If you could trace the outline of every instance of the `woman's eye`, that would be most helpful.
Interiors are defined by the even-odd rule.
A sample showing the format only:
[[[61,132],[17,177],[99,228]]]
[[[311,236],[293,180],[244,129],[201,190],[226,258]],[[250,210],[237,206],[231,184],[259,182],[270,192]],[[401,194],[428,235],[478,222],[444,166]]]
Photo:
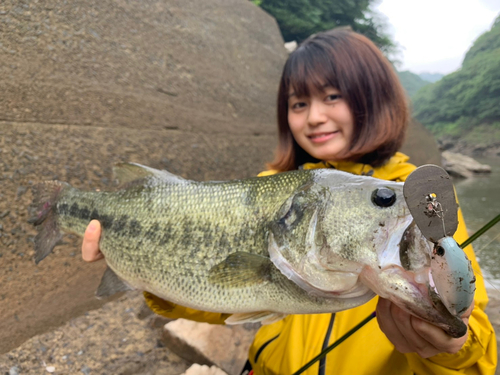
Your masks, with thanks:
[[[334,101],[340,99],[342,96],[339,94],[331,94],[333,95],[328,95],[327,97],[327,101]]]
[[[303,102],[296,102],[298,103],[293,103],[291,106],[292,109],[299,109],[303,108],[306,104]]]

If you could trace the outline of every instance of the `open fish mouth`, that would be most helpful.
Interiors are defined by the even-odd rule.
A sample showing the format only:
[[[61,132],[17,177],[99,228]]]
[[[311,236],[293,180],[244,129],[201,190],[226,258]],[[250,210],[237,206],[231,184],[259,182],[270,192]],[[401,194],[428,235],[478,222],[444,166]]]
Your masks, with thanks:
[[[381,256],[378,270],[365,266],[360,276],[363,281],[380,296],[389,300],[410,313],[422,319],[439,326],[453,337],[462,337],[467,331],[467,327],[459,317],[472,303],[475,287],[475,278],[469,261],[463,251],[451,237],[446,237],[435,244],[425,239],[413,221],[407,219],[397,227],[393,237],[399,238],[399,252],[394,251],[394,239],[389,240],[388,250],[384,251]]]

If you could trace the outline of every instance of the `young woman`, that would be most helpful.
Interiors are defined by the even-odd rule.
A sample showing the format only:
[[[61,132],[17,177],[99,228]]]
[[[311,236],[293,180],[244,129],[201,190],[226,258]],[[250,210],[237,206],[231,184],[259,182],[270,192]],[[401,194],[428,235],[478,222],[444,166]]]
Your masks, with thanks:
[[[390,64],[372,42],[363,36],[344,28],[313,35],[291,54],[284,68],[278,95],[278,116],[279,142],[276,157],[263,176],[295,169],[331,168],[393,181],[403,181],[416,168],[408,162],[408,157],[398,152],[404,137],[408,120],[408,111],[404,92]],[[292,374],[374,311],[378,312],[377,319],[371,321],[304,374],[494,374],[497,360],[495,333],[483,309],[488,301],[480,270],[471,247],[465,249],[478,277],[475,304],[461,317],[470,329],[466,335],[457,339],[451,337],[438,327],[412,316],[387,300],[375,298],[360,307],[333,314],[293,315],[273,324],[264,326],[258,332],[249,353],[249,362],[255,374]],[[223,323],[225,315],[193,310],[164,301],[153,295],[145,293],[146,301],[155,312],[173,318],[179,317],[214,323]],[[97,247],[101,229],[98,222],[91,222],[85,235],[82,250],[84,259],[90,261],[102,258]],[[454,237],[459,244],[468,237],[463,219],[459,212],[459,227]]]

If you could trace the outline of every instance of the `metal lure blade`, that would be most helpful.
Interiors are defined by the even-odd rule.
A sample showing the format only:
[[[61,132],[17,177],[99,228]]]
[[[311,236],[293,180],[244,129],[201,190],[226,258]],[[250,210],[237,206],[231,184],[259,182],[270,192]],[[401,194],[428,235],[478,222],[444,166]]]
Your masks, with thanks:
[[[458,227],[458,206],[452,182],[450,177],[445,170],[438,166],[429,164],[419,167],[409,175],[404,184],[403,193],[408,207],[413,217],[415,222],[422,233],[429,241],[436,243],[442,238],[448,236],[452,237]]]

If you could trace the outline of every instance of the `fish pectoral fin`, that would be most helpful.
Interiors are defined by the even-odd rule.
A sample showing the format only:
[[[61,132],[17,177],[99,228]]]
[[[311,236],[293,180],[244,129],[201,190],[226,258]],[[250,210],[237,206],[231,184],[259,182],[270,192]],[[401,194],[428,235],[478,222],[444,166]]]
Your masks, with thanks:
[[[113,270],[108,266],[104,273],[99,286],[96,292],[96,298],[103,298],[108,297],[120,292],[129,291],[133,289],[119,278]]]
[[[274,266],[268,257],[242,252],[238,252],[229,255],[225,260],[212,267],[209,272],[209,281],[215,284],[222,285],[229,287],[243,287],[262,283],[270,281],[271,275],[270,268]]]
[[[264,325],[271,324],[276,322],[284,318],[287,314],[280,313],[269,311],[259,311],[257,312],[245,313],[241,313],[233,314],[225,320],[225,323],[230,325],[234,324],[253,323],[261,322]]]
[[[185,181],[184,179],[169,172],[164,170],[159,170],[135,163],[117,163],[113,168],[114,175],[120,186],[125,187],[130,185],[133,183],[139,183],[144,180],[152,178],[165,182],[178,183]]]

